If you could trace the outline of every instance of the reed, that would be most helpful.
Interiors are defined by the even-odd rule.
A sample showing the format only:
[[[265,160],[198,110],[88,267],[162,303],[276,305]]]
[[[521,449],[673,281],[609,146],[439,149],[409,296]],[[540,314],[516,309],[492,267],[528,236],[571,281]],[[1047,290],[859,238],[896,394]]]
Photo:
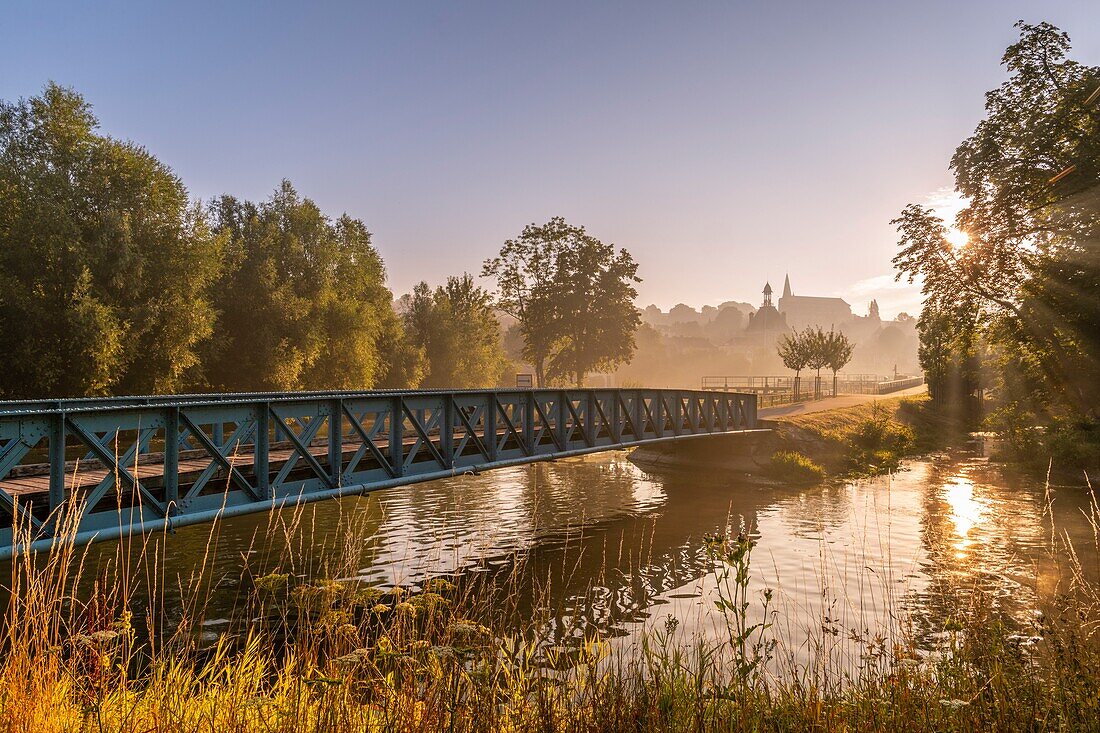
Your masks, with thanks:
[[[205,612],[219,579],[210,569],[219,547],[219,525],[210,526],[206,553],[186,578],[167,578],[163,536],[132,536],[115,545],[112,560],[94,572],[87,553],[61,540],[53,552],[18,556],[11,564],[0,671],[0,729],[11,731],[334,731],[1029,730],[1096,730],[1100,724],[1100,650],[1096,635],[1100,594],[1077,565],[1057,602],[1028,629],[1017,628],[977,587],[948,600],[953,612],[929,643],[914,632],[901,609],[890,609],[898,628],[888,638],[824,624],[799,631],[805,647],[793,650],[773,604],[778,589],[752,590],[752,532],[734,522],[705,540],[719,634],[685,634],[678,619],[670,615],[628,645],[593,636],[571,646],[543,643],[540,630],[555,614],[548,601],[555,576],[524,584],[522,559],[491,579],[440,577],[411,588],[374,587],[353,579],[369,530],[354,510],[340,515],[340,543],[318,544],[324,534],[304,508],[272,513],[239,563],[242,581],[230,616],[212,639]],[[533,592],[538,613],[523,615],[520,594]],[[56,520],[71,533],[77,516],[74,508]],[[829,658],[838,637],[846,641],[842,659]],[[1089,519],[1098,529],[1100,516],[1094,501]],[[1051,543],[1066,542],[1052,526]],[[572,572],[564,561],[558,580]]]

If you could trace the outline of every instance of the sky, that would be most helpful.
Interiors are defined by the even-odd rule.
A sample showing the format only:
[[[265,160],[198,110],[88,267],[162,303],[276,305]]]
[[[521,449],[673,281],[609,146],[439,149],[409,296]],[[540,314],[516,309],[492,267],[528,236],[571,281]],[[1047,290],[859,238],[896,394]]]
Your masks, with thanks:
[[[772,2],[446,2],[64,3],[0,0],[0,99],[35,96],[49,80],[78,90],[92,103],[104,133],[140,143],[175,170],[196,199],[227,193],[255,200],[267,198],[284,177],[331,216],[348,213],[365,221],[387,265],[390,287],[399,295],[421,280],[434,284],[453,274],[472,271],[526,225],[559,215],[630,251],[640,265],[639,305],[714,304],[729,300],[757,302],[766,279],[779,289],[788,272],[796,294],[844,296],[859,314],[876,297],[885,316],[920,310],[916,289],[895,283],[890,263],[897,241],[889,221],[910,201],[954,209],[949,157],[982,116],[983,94],[1005,79],[999,57],[1016,36],[1014,21],[1050,21],[1071,34],[1076,59],[1100,64],[1100,5],[1097,0],[1018,2],[1012,0]]]

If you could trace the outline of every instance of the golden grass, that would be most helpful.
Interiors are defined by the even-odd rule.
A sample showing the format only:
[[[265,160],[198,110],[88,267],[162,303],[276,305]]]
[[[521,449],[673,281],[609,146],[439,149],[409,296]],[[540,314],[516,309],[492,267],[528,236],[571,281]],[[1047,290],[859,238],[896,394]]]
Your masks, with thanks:
[[[1081,577],[1028,637],[1020,636],[976,591],[957,603],[935,649],[923,649],[916,639],[859,642],[860,656],[876,661],[839,674],[826,666],[786,667],[766,609],[771,597],[748,592],[752,541],[734,528],[706,540],[726,634],[717,641],[677,637],[675,619],[644,636],[640,652],[614,653],[608,640],[591,638],[568,653],[534,643],[533,620],[515,619],[515,573],[492,586],[431,581],[416,589],[375,588],[350,579],[365,536],[354,515],[341,518],[345,540],[340,546],[320,547],[302,509],[270,515],[268,528],[254,540],[258,550],[275,534],[289,539],[286,551],[264,556],[254,568],[242,555],[242,577],[249,580],[226,629],[210,644],[201,635],[211,588],[209,557],[217,551],[218,525],[211,526],[207,553],[188,579],[163,577],[165,547],[158,536],[130,538],[116,545],[114,569],[95,581],[83,576],[86,553],[63,544],[52,553],[18,557],[12,564],[0,662],[0,730],[45,733],[53,731],[644,731],[718,730],[1088,730],[1100,727],[1100,655],[1095,636],[1099,592]],[[164,618],[165,597],[176,586],[185,612],[172,624]]]

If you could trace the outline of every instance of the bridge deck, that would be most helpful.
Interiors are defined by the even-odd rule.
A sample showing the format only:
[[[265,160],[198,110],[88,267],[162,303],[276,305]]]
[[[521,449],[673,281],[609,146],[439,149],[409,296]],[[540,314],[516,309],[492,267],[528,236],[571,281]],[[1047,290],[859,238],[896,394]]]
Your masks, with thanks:
[[[630,389],[427,392],[346,392],[289,394],[203,395],[0,403],[0,557],[11,555],[20,546],[48,547],[57,533],[60,515],[76,512],[74,541],[89,541],[298,503],[421,481],[462,472],[692,436],[753,430],[757,427],[756,395],[720,392]]]

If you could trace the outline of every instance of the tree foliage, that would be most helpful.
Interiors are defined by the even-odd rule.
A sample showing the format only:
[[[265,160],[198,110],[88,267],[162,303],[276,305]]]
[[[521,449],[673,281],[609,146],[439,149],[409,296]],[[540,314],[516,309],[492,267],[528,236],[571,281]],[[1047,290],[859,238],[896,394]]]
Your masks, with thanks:
[[[587,373],[610,371],[631,358],[635,348],[634,336],[641,319],[633,303],[636,296],[637,265],[626,249],[617,250],[586,233],[584,227],[571,225],[559,216],[542,225],[528,225],[517,239],[507,241],[498,256],[485,262],[482,275],[497,278],[497,306],[519,320],[524,340],[523,356],[533,363],[540,386],[551,380],[567,380],[581,386]]]
[[[493,311],[491,295],[475,285],[469,273],[459,277],[449,277],[446,284],[433,290],[424,282],[418,284],[408,300],[403,318],[409,342],[424,351],[426,366],[423,386],[433,388],[472,388],[494,386],[501,382],[508,364],[501,342],[500,328]]]
[[[220,260],[221,240],[211,233],[202,212],[190,204],[186,189],[172,171],[139,146],[102,136],[89,104],[75,92],[50,83],[41,96],[13,103],[0,102],[0,345],[7,359],[0,377],[0,394],[7,398],[94,395],[116,392],[173,392],[190,384],[198,367],[200,343],[210,335],[216,315],[206,294]]]
[[[1095,419],[1100,416],[1100,388],[1096,378],[1095,343],[1099,310],[1088,284],[1097,282],[1095,253],[1100,217],[1095,194],[1100,181],[1100,70],[1066,58],[1071,46],[1067,35],[1048,23],[1033,25],[1019,22],[1020,40],[1007,49],[1002,60],[1011,77],[986,96],[986,115],[973,134],[960,145],[951,161],[957,190],[968,202],[953,224],[968,236],[967,244],[957,249],[947,241],[947,226],[927,207],[910,203],[894,221],[900,235],[900,251],[894,261],[902,278],[921,279],[926,311],[921,320],[922,358],[934,396],[954,393],[945,388],[950,380],[956,387],[973,381],[977,372],[972,361],[984,340],[993,350],[1023,356],[1002,361],[1028,371],[1031,391],[1054,408]]]
[[[834,378],[834,395],[836,390],[836,375],[850,360],[855,346],[843,333],[831,330],[827,333],[820,328],[810,326],[801,331],[783,335],[777,343],[777,352],[786,367],[796,372],[796,399],[801,371],[806,368],[816,369],[819,383],[821,369],[828,368],[832,370]]]
[[[825,356],[825,366],[831,370],[834,376],[834,382],[837,373],[850,362],[854,349],[854,343],[842,332],[831,330],[823,337],[822,346]]]
[[[796,332],[782,335],[777,344],[777,351],[785,367],[795,372],[795,399],[798,395],[801,371],[807,367],[811,359],[811,345],[803,332]]]
[[[227,256],[213,291],[220,318],[207,354],[206,374],[212,388],[225,390],[361,389],[371,387],[384,377],[388,364],[378,345],[396,340],[390,332],[399,327],[392,310],[391,295],[386,288],[384,266],[363,223],[345,215],[332,222],[311,200],[301,198],[289,182],[285,180],[269,200],[258,205],[229,196],[218,197],[209,207],[216,231],[228,238]]]

